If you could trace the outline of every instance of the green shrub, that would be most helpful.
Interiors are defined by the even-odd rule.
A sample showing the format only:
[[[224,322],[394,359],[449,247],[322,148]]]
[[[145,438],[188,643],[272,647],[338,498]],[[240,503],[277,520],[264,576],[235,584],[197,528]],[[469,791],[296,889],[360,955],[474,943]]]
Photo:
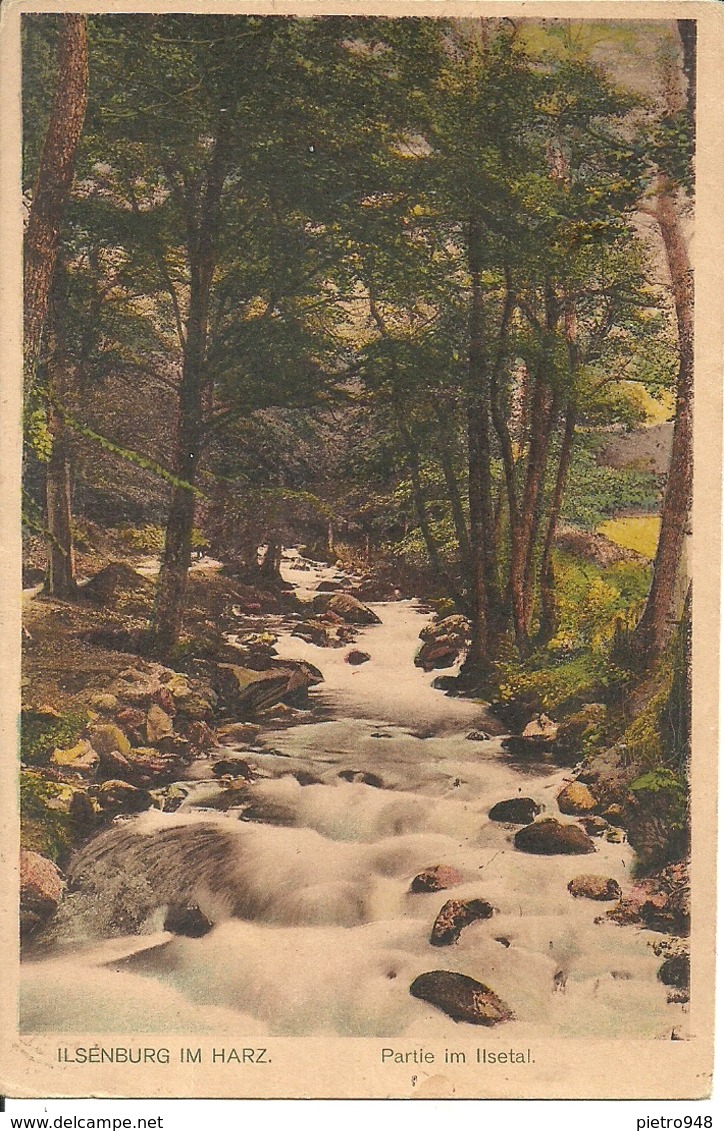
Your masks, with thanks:
[[[63,749],[75,745],[88,721],[88,714],[84,711],[70,711],[55,717],[43,711],[35,711],[31,709],[23,711],[21,721],[20,746],[21,761],[29,766],[45,761],[56,747]]]
[[[20,777],[21,842],[23,847],[42,854],[57,863],[70,850],[73,834],[73,819],[57,803],[63,792],[63,786],[46,780],[39,774],[22,770]]]

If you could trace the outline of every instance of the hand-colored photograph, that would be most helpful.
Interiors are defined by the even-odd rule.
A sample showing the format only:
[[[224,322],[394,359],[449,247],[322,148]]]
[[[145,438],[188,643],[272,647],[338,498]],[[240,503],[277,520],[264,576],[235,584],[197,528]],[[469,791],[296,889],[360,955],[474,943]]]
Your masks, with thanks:
[[[19,1038],[50,1037],[60,1063],[143,1058],[146,1031],[199,1046],[217,1031],[235,1032],[238,1058],[283,1038],[375,1038],[377,1071],[406,1064],[404,1081],[471,1041],[480,1066],[530,1064],[550,1040],[690,1042],[690,885],[692,713],[693,249],[697,104],[697,19],[537,18],[527,15],[426,16],[24,12],[21,19],[23,270],[22,706],[20,730]]]

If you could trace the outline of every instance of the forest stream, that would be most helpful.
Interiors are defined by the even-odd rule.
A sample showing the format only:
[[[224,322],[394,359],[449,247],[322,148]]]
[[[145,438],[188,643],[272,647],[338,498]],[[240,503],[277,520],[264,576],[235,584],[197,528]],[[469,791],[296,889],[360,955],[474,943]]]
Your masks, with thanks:
[[[488,985],[515,1015],[499,1028],[507,1040],[579,1036],[652,1038],[684,1035],[687,1015],[657,979],[656,933],[604,920],[612,904],[571,896],[567,884],[579,874],[603,875],[630,889],[635,856],[628,844],[595,839],[595,852],[582,856],[530,855],[513,847],[516,826],[488,819],[494,803],[527,796],[559,818],[556,795],[573,773],[548,761],[516,758],[502,747],[501,726],[475,701],[447,696],[413,661],[429,613],[414,600],[373,603],[381,623],[360,629],[355,646],[370,656],[356,667],[347,661],[349,648],[321,648],[292,635],[294,625],[280,616],[266,618],[280,659],[304,659],[319,668],[324,680],[310,691],[312,709],[266,725],[253,742],[223,749],[223,757],[246,759],[256,772],[239,807],[220,812],[212,806],[223,787],[210,771],[220,749],[192,764],[187,780],[172,787],[182,799],[175,812],[152,810],[117,822],[81,849],[82,872],[95,877],[95,898],[70,889],[52,941],[24,963],[22,1015],[24,1031],[232,1030],[240,1039],[266,1035],[333,1035],[430,1038],[450,1034],[451,1018],[409,991],[422,973],[450,969]],[[432,946],[429,933],[444,903],[450,899],[486,901],[495,913],[467,924],[454,945]],[[321,581],[341,578],[333,566],[309,565],[288,552],[282,571],[302,599],[310,599]],[[180,900],[197,905],[214,928],[198,938],[163,930],[167,906]],[[412,879],[435,866],[459,874],[446,890],[410,891]],[[144,909],[149,914],[130,931],[122,909]]]

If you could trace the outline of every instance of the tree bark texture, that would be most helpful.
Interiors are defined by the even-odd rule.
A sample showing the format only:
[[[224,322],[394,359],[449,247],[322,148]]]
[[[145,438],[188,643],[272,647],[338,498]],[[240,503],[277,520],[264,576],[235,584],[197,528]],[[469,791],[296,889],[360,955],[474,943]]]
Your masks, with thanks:
[[[177,643],[182,627],[183,613],[191,555],[191,542],[195,511],[195,486],[203,436],[203,409],[207,383],[206,360],[210,299],[217,258],[217,244],[221,215],[221,199],[225,175],[227,129],[222,120],[208,168],[205,190],[200,202],[194,201],[191,189],[187,186],[187,232],[190,274],[189,310],[187,318],[177,431],[175,473],[184,483],[173,488],[150,635],[150,644],[153,651],[161,655],[167,654]]]
[[[40,158],[38,173],[24,239],[24,387],[27,400],[33,388],[43,330],[47,318],[49,299],[63,216],[73,181],[77,148],[83,127],[87,102],[88,60],[86,17],[75,14],[65,14],[60,17],[61,27],[58,48],[58,70],[52,107]]]
[[[656,217],[661,233],[671,278],[679,342],[679,367],[677,380],[676,409],[671,458],[661,516],[661,526],[654,566],[652,584],[643,614],[635,630],[633,640],[634,651],[643,663],[650,664],[664,647],[672,631],[672,612],[678,581],[680,561],[690,517],[693,474],[692,463],[693,423],[694,315],[694,287],[687,247],[677,207],[674,185],[661,177],[656,204]]]

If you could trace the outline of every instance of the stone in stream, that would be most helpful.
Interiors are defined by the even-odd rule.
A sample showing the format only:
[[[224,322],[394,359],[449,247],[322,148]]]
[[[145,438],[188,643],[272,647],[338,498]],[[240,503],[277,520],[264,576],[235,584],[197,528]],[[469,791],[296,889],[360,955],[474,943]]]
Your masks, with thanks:
[[[104,755],[116,752],[127,758],[131,750],[131,744],[120,728],[112,724],[103,724],[93,727],[89,732],[90,742],[102,759]]]
[[[414,877],[410,885],[409,892],[415,894],[436,892],[448,889],[463,883],[463,876],[459,870],[449,865],[435,865],[427,868]]]
[[[214,925],[201,910],[198,905],[194,904],[174,905],[169,907],[163,925],[163,929],[174,934],[194,938],[203,937],[211,931]]]
[[[429,942],[435,946],[448,946],[457,942],[463,929],[475,921],[489,919],[495,911],[491,904],[482,899],[471,899],[461,900],[451,899],[446,902],[440,911],[434,923]]]
[[[148,791],[132,785],[125,781],[112,779],[106,781],[98,788],[96,796],[99,805],[104,812],[131,814],[138,813],[151,808],[154,803],[154,799]]]
[[[419,649],[414,659],[414,665],[427,672],[437,669],[444,669],[454,666],[460,656],[460,648],[451,637],[442,636],[424,642]]]
[[[657,978],[665,985],[675,987],[682,990],[688,990],[690,983],[690,959],[688,953],[681,953],[670,956],[664,961],[657,974]]]
[[[346,593],[335,593],[330,595],[320,594],[314,597],[312,603],[314,610],[323,612],[330,611],[341,617],[348,624],[366,625],[381,624],[380,618],[371,609],[356,598]]]
[[[212,768],[212,774],[216,777],[221,777],[229,775],[235,778],[242,778],[246,780],[252,780],[253,775],[249,765],[244,759],[222,759],[215,763]]]
[[[55,912],[62,897],[65,885],[62,875],[54,863],[38,853],[21,848],[20,853],[20,926],[21,936],[24,940],[45,924]]]
[[[615,879],[601,875],[583,874],[573,878],[567,885],[568,890],[574,898],[585,898],[598,901],[608,901],[620,899],[622,894],[620,886]]]
[[[466,735],[466,740],[473,741],[489,741],[491,736],[487,733],[481,730],[473,730]]]
[[[595,852],[595,846],[583,829],[573,824],[562,824],[554,818],[543,818],[519,830],[514,837],[515,848],[526,853],[546,855],[575,855]]]
[[[251,714],[282,702],[294,702],[305,699],[309,688],[323,681],[321,673],[313,665],[300,661],[272,665],[268,670],[262,671],[226,663],[216,664],[216,688],[226,707],[242,715]]]
[[[491,1026],[514,1019],[513,1011],[487,986],[464,974],[445,970],[436,970],[419,975],[410,986],[411,995],[432,1005],[456,1021],[486,1026]]]
[[[561,813],[577,816],[585,816],[593,813],[598,807],[598,803],[587,785],[579,781],[572,781],[561,790],[557,797],[557,803]]]
[[[345,657],[345,662],[352,666],[358,666],[371,660],[370,654],[358,649],[351,649]]]
[[[488,815],[490,820],[527,825],[534,821],[535,817],[543,810],[543,806],[528,797],[516,797],[499,802],[492,807]]]
[[[588,817],[582,818],[581,825],[590,836],[597,837],[604,835],[609,828],[608,822],[602,817],[594,815]]]
[[[373,773],[364,771],[350,769],[346,769],[338,772],[338,777],[348,782],[354,782],[364,784],[379,789],[385,788],[383,780],[377,775]]]

